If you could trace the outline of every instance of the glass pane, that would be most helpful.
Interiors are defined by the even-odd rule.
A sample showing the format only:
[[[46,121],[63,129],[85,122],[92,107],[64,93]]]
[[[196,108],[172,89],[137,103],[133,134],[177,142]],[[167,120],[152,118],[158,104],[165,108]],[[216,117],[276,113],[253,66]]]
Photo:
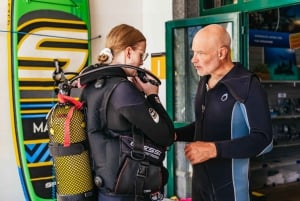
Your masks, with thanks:
[[[174,33],[175,38],[174,49],[174,54],[175,62],[174,60],[175,67],[174,65],[175,78],[174,76],[175,84],[175,121],[188,122],[192,121],[194,118],[194,100],[197,84],[199,80],[199,77],[196,72],[192,66],[191,62],[192,54],[191,49],[192,39],[195,34],[202,26],[194,26],[196,27],[191,27],[179,29],[176,29]]]
[[[286,177],[285,171],[295,171],[291,174],[297,173],[299,167],[296,162],[299,157],[300,145],[300,93],[300,78],[300,49],[300,5],[295,5],[286,7],[269,9],[257,12],[253,12],[249,13],[249,64],[250,70],[256,73],[263,81],[263,86],[267,92],[273,131],[273,147],[272,151],[260,157],[251,159],[251,176],[250,181],[253,189],[263,193],[267,190],[266,186],[275,185],[277,181],[272,182],[270,172],[278,169],[281,174]],[[278,189],[269,188],[267,193],[269,198],[275,197]],[[286,179],[285,184],[292,182]],[[289,186],[284,185],[285,189]]]
[[[215,8],[227,5],[236,4],[238,0],[202,0],[203,2],[204,8],[206,9]]]
[[[271,9],[258,12],[253,12],[249,14],[249,62],[250,70],[257,73],[263,80],[299,80],[300,75],[299,71],[300,61],[300,5],[291,6],[282,8]]]
[[[192,26],[190,27],[175,29],[174,34],[174,69],[175,75],[174,80],[175,84],[174,97],[174,120],[177,122],[190,122],[194,120],[194,100],[196,93],[197,88],[200,78],[198,75],[191,62],[191,60],[193,53],[191,50],[192,40],[197,31],[201,29],[202,26]],[[232,22],[219,24],[225,27],[232,37],[233,34],[233,30]],[[236,57],[236,51],[232,53],[232,57]]]

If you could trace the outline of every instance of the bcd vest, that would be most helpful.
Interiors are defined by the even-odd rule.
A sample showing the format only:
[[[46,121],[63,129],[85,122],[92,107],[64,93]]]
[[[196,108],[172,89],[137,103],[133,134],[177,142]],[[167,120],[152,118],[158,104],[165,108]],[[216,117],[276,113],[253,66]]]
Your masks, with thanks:
[[[163,166],[163,161],[165,157],[165,148],[154,144],[149,140],[145,139],[144,134],[139,130],[133,127],[130,132],[122,133],[117,133],[113,132],[107,128],[107,105],[112,93],[119,83],[127,80],[125,78],[117,77],[111,77],[100,79],[92,83],[91,87],[96,87],[98,90],[92,89],[93,93],[89,92],[89,88],[83,91],[82,98],[87,104],[87,113],[88,135],[90,150],[92,158],[95,182],[98,188],[104,192],[123,194],[135,195],[137,201],[146,194],[161,192],[168,179],[168,172]],[[89,119],[94,118],[97,113],[100,118],[98,122],[89,122]],[[97,105],[89,106],[89,102],[92,102]],[[96,130],[98,132],[92,132]]]

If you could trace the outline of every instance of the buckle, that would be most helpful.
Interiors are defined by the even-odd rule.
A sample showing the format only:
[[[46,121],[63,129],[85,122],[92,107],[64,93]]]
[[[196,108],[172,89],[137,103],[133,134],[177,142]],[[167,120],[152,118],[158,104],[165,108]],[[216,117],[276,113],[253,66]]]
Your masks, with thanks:
[[[139,177],[144,177],[144,178],[148,176],[148,164],[146,164],[142,162],[139,164],[139,166],[137,170],[137,174],[135,174]]]
[[[131,158],[135,160],[139,160],[138,161],[146,159],[145,158],[145,153],[142,151],[132,150],[130,154],[131,154]]]
[[[159,191],[157,192],[151,193],[150,195],[150,199],[153,201],[162,201],[164,197],[164,195],[160,192]]]

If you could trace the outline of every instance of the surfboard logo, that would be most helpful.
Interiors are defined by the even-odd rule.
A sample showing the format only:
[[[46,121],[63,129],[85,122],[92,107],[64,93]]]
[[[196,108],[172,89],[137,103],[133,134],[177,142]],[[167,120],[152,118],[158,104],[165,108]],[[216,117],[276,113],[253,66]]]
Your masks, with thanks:
[[[49,140],[46,122],[46,115],[56,102],[56,96],[54,92],[54,82],[52,75],[55,69],[54,60],[57,59],[64,72],[80,72],[89,62],[89,37],[88,26],[85,20],[73,14],[62,11],[47,9],[38,9],[23,14],[18,19],[14,21],[14,30],[11,39],[12,47],[11,51],[12,67],[12,84],[13,88],[12,97],[14,101],[13,110],[15,115],[16,129],[15,134],[17,143],[17,147],[20,157],[20,177],[22,181],[25,193],[28,200],[39,200],[39,198],[52,200],[56,197],[55,192],[55,184],[52,159],[49,153],[48,144]]]
[[[52,81],[52,77],[50,76],[53,72],[53,60],[58,59],[65,72],[79,72],[83,67],[87,65],[88,53],[88,32],[85,23],[72,15],[67,15],[64,13],[57,11],[44,11],[40,10],[25,14],[19,21],[18,30],[18,47],[19,79],[22,81]]]

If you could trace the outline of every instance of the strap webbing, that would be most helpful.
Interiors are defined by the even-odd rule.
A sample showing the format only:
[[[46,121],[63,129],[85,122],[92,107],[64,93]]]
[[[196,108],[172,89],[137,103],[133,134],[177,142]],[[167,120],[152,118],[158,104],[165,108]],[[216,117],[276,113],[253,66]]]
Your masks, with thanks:
[[[148,175],[149,162],[148,161],[144,161],[145,157],[144,148],[144,136],[141,132],[137,133],[136,134],[136,130],[134,126],[132,126],[133,142],[134,144],[131,156],[134,160],[140,160],[139,166],[136,174],[135,187],[135,201],[143,201],[144,199],[144,187],[145,179]]]
[[[62,144],[58,143],[54,143],[50,142],[49,145],[50,155],[53,157],[57,157],[75,155],[80,154],[85,151],[88,150],[88,142],[89,141],[85,140],[77,143],[71,143],[71,145],[67,147],[66,147]]]
[[[67,115],[64,127],[64,147],[66,147],[70,146],[71,142],[70,135],[70,125],[71,119],[73,115],[75,107],[73,107],[75,106],[71,107]]]
[[[77,109],[81,109],[83,107],[84,103],[81,102],[70,96],[69,96],[59,93],[58,96],[58,101],[61,103],[71,103],[71,105],[73,105],[70,109],[67,115],[64,127],[64,147],[69,147],[71,143],[70,134],[70,125],[71,119],[73,115],[75,108]]]
[[[81,109],[83,106],[85,104],[77,100],[73,97],[69,96],[59,93],[58,96],[58,102],[63,103],[70,103],[75,106],[76,109]]]

